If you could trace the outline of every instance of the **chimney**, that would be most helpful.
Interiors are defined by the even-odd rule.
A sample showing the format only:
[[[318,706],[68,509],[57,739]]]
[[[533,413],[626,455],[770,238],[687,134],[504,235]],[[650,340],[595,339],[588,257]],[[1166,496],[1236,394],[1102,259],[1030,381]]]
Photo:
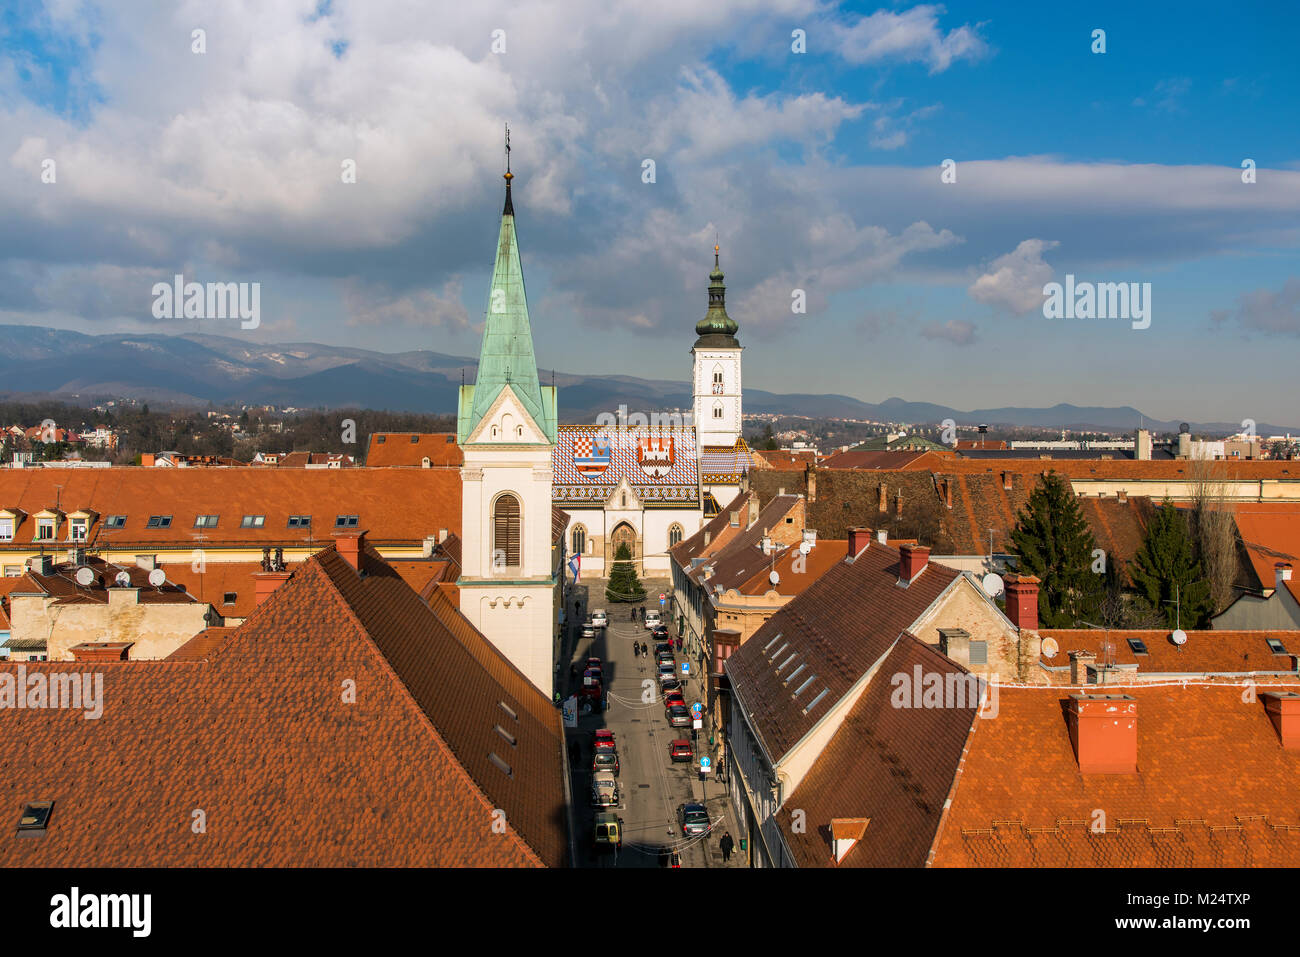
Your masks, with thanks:
[[[879,494],[878,511],[884,513],[888,511],[888,505],[887,488],[886,484],[882,482],[879,486]]]
[[[1127,490],[1122,488],[1118,490],[1117,495],[1118,502],[1122,504],[1127,503]]]
[[[905,544],[900,547],[900,580],[906,583],[914,581],[927,564],[930,551],[930,547],[917,544]]]
[[[291,572],[287,571],[254,572],[255,588],[255,600],[254,607],[260,606],[279,586],[289,579]]]
[[[758,497],[756,495],[749,497],[748,508],[748,520],[746,526],[747,529],[753,526],[757,520],[760,512],[760,509]]]
[[[84,565],[86,560],[86,553],[84,548],[80,547],[76,547],[67,551],[67,562],[72,565],[77,566]]]
[[[360,554],[363,548],[366,531],[339,533],[334,538],[338,553],[353,569],[359,571]]]
[[[136,555],[135,560],[137,567],[149,571],[154,570],[157,566],[157,560],[156,555]]]
[[[1269,718],[1278,734],[1284,750],[1300,751],[1300,695],[1293,692],[1269,692],[1261,695]]]
[[[1006,614],[1014,626],[1022,630],[1038,630],[1038,603],[1039,579],[1031,575],[1008,573],[1005,577],[1006,605]]]
[[[140,588],[131,586],[121,587],[114,587],[107,588],[108,604],[110,608],[117,607],[138,605]]]
[[[1070,683],[1074,686],[1083,686],[1088,684],[1088,668],[1094,665],[1096,660],[1096,654],[1092,651],[1070,651],[1069,655],[1070,663]]]
[[[784,486],[778,488],[777,496],[785,496],[786,490]]]
[[[870,538],[870,532],[867,528],[855,527],[848,530],[848,543],[847,554],[850,559],[855,558],[861,551],[869,546]]]
[[[75,661],[94,662],[111,662],[128,660],[128,652],[133,642],[85,642],[80,644],[72,646],[69,650]]]
[[[764,535],[761,540],[761,547],[764,555],[770,555],[772,551],[772,540],[770,536]]]
[[[945,478],[942,483],[942,494],[946,508],[952,509],[952,489],[951,480]]]
[[[803,528],[801,534],[801,541],[812,546],[816,544],[817,533],[815,529]]]
[[[881,528],[876,531],[876,540],[881,544],[887,544],[888,534],[887,529]]]
[[[1129,695],[1100,695],[1072,694],[1068,702],[1067,716],[1069,733],[1081,773],[1133,774],[1137,772],[1137,701]]]
[[[1292,577],[1292,566],[1287,563],[1277,563],[1275,566],[1275,588],[1280,589],[1285,587],[1285,583],[1291,581]]]
[[[902,516],[902,495],[900,490],[895,495],[895,501],[896,517],[901,518]]]
[[[816,471],[810,464],[806,468],[806,492],[807,500],[810,504],[816,501]]]
[[[447,540],[449,533],[448,529],[444,528],[440,528],[438,531],[437,543],[440,544]]]
[[[54,562],[53,556],[46,554],[32,557],[30,561],[31,570],[39,574],[47,576],[53,574]]]
[[[1150,430],[1144,429],[1140,429],[1136,431],[1135,444],[1135,456],[1136,460],[1145,461],[1151,459],[1152,451],[1152,439]]]
[[[938,630],[940,638],[940,652],[963,667],[970,668],[970,633],[964,629],[956,628],[942,628]]]
[[[1013,472],[1003,470],[1002,475],[1002,486],[1004,490],[1011,490],[1013,487]]]

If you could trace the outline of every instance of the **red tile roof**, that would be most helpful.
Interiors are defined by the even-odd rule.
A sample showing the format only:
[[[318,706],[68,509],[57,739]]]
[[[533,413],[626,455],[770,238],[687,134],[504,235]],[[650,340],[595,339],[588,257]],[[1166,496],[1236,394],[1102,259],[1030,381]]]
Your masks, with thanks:
[[[1187,631],[1187,641],[1181,648],[1172,642],[1170,630],[1115,629],[1108,631],[1094,630],[1046,629],[1039,632],[1043,638],[1051,637],[1058,645],[1056,656],[1041,656],[1045,666],[1069,668],[1069,651],[1091,651],[1097,655],[1099,663],[1103,661],[1103,641],[1110,645],[1110,660],[1119,665],[1135,665],[1141,674],[1232,674],[1256,672],[1296,672],[1296,655],[1300,655],[1300,631],[1239,631],[1219,630]],[[1286,649],[1286,654],[1276,655],[1266,643],[1269,638],[1280,640]],[[1141,641],[1148,654],[1134,654],[1129,639]]]
[[[929,453],[921,451],[850,450],[828,456],[819,467],[826,469],[861,469],[870,470],[907,468]]]
[[[430,466],[439,468],[460,467],[463,463],[463,454],[456,442],[455,433],[412,433],[391,432],[371,434],[365,462],[368,467],[421,467],[425,457],[430,458]]]
[[[899,587],[900,552],[888,546],[873,542],[852,562],[839,562],[783,607],[728,659],[725,666],[733,692],[741,701],[772,762],[777,762],[842,699],[852,686],[891,649],[894,643],[961,574],[955,570],[930,561],[908,588]],[[785,682],[800,665],[806,665],[791,688]],[[796,698],[792,692],[809,677],[816,678]],[[828,693],[806,714],[805,709],[825,688]],[[775,668],[792,655],[796,656],[780,675]]]
[[[844,540],[818,539],[812,549],[799,561],[802,554],[797,546],[786,548],[776,559],[771,568],[779,575],[779,582],[773,587],[766,568],[760,570],[738,586],[740,593],[746,595],[762,595],[774,590],[779,594],[792,596],[800,594],[823,574],[846,556],[848,542]],[[796,564],[800,570],[795,570]]]
[[[1300,865],[1300,817],[1294,797],[1300,788],[1300,753],[1283,749],[1260,696],[1267,688],[1260,684],[1255,699],[1247,702],[1240,686],[1193,684],[1185,686],[1124,686],[1123,693],[1137,700],[1137,774],[1080,774],[1064,715],[1067,696],[1060,689],[999,688],[996,717],[978,719],[936,847],[934,866],[1073,867],[1215,867]],[[1098,811],[1104,812],[1105,833],[1094,832]]]
[[[1275,564],[1288,563],[1294,567],[1288,588],[1294,598],[1300,602],[1300,504],[1274,503],[1238,503],[1235,508],[1235,520],[1251,567],[1261,589],[1266,590],[1275,588]]]
[[[567,858],[560,713],[445,601],[426,606],[369,547],[362,554],[363,577],[330,548],[304,563],[216,652],[189,649],[203,661],[27,664],[28,671],[87,672],[104,675],[104,715],[89,721],[77,710],[22,710],[9,713],[9,733],[0,738],[0,763],[8,768],[0,787],[9,807],[31,800],[54,800],[49,829],[39,839],[0,839],[0,866],[561,866]],[[187,825],[196,809],[205,812],[207,832],[197,835]],[[509,775],[489,759],[491,753],[505,760]]]

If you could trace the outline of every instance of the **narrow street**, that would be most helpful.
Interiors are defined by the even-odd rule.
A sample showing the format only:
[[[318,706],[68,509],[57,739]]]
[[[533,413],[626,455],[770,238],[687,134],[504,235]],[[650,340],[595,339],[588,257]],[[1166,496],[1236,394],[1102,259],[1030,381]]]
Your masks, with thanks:
[[[724,826],[733,830],[724,788],[710,776],[706,784],[700,784],[698,769],[699,745],[708,753],[708,728],[699,731],[695,760],[673,763],[668,746],[673,739],[691,739],[691,728],[671,728],[666,717],[654,656],[635,658],[633,642],[645,642],[649,635],[642,621],[631,619],[632,604],[603,603],[604,583],[596,581],[591,586],[591,607],[609,610],[609,626],[593,639],[578,639],[572,660],[580,662],[597,656],[603,660],[608,709],[602,714],[579,715],[579,727],[568,731],[569,738],[578,742],[582,751],[573,773],[580,866],[619,867],[660,867],[662,853],[670,849],[680,852],[682,867],[738,866],[740,855],[733,853],[730,864],[724,866],[718,844]],[[614,810],[623,820],[624,834],[622,852],[593,852],[591,836],[596,809],[590,807],[593,733],[602,727],[614,731],[620,763],[620,806]],[[706,837],[682,838],[676,812],[681,804],[702,801],[706,796],[712,830]],[[702,682],[694,673],[685,680],[683,694],[688,705],[701,700]],[[658,608],[658,602],[651,597],[643,607]],[[677,656],[678,672],[684,658]],[[584,619],[589,607],[584,599]]]

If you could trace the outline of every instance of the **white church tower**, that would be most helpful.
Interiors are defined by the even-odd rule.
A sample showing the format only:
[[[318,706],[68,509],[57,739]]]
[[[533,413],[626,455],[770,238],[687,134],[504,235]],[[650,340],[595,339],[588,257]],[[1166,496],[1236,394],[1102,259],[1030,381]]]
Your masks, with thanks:
[[[458,582],[461,612],[549,698],[553,691],[555,674],[554,647],[555,585],[552,575],[552,452],[557,436],[556,390],[539,384],[515,230],[509,166],[506,173],[506,195],[490,292],[481,354],[475,384],[461,387],[458,412],[458,443],[462,450],[462,573]]]
[[[697,340],[691,351],[694,362],[693,386],[694,398],[693,416],[700,447],[733,447],[742,435],[742,406],[741,347],[735,336],[739,325],[727,315],[725,304],[725,287],[718,260],[719,248],[715,243],[715,266],[710,276],[708,313],[696,326]]]

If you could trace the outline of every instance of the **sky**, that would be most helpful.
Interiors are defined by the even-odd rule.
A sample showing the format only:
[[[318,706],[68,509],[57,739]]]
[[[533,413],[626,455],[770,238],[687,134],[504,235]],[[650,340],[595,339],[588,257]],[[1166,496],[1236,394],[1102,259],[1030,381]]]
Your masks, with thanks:
[[[803,0],[565,0],[561,2],[109,2],[9,0],[0,11],[0,322],[101,332],[193,333],[477,356],[503,196],[503,127],[510,124],[516,220],[538,360],[543,369],[688,380],[694,324],[704,315],[715,238],[744,352],[745,386],[777,392],[840,393],[876,403],[892,396],[958,407],[1128,405],[1165,420],[1295,423],[1300,322],[1300,71],[1293,60],[1300,8],[1272,3],[842,4]],[[190,282],[260,282],[261,325],[248,331],[236,320],[154,318],[152,287],[180,273]],[[1048,318],[1044,287],[1073,283],[1136,283],[1149,317]]]

